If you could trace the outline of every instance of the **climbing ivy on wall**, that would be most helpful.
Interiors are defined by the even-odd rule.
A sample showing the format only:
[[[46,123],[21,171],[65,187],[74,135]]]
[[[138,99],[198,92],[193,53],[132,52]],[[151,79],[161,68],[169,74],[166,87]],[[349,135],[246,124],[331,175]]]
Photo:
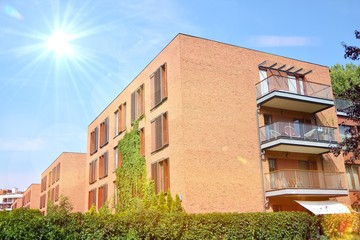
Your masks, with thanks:
[[[116,183],[118,198],[117,206],[117,211],[122,211],[142,207],[145,193],[150,186],[150,184],[146,177],[146,162],[144,157],[140,153],[140,137],[138,133],[138,120],[133,125],[131,131],[125,133],[124,137],[119,141],[118,145],[119,153],[121,156],[121,167],[116,170]]]
[[[183,211],[180,199],[177,194],[174,201],[170,192],[165,196],[163,192],[156,194],[153,180],[147,179],[146,166],[146,160],[140,153],[140,138],[138,128],[138,121],[133,123],[131,131],[125,133],[124,137],[118,142],[118,149],[121,156],[121,167],[116,170],[116,178],[117,196],[118,202],[115,204],[117,212],[146,209],[152,208],[160,210],[164,212],[179,212]]]

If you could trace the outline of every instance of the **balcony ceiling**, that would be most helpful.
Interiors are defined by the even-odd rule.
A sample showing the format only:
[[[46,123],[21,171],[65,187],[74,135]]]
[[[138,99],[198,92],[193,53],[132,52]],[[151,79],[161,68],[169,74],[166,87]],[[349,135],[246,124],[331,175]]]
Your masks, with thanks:
[[[348,190],[346,189],[319,189],[293,188],[289,188],[287,189],[283,189],[268,191],[266,193],[266,197],[299,197],[310,196],[315,197],[313,196],[324,197],[332,197],[347,196],[348,194]]]
[[[302,112],[311,113],[315,113],[326,109],[335,105],[333,100],[317,98],[309,96],[299,95],[291,93],[280,91],[274,91],[262,97],[257,100],[257,104],[261,106],[281,109]]]
[[[263,144],[262,145],[262,149],[271,150],[271,151],[292,152],[302,153],[313,154],[323,154],[329,152],[332,146],[334,146],[327,143],[315,143],[311,142],[312,146],[303,145],[297,144],[296,143],[292,145],[285,143],[281,143],[281,141],[278,145],[274,144],[269,145]]]

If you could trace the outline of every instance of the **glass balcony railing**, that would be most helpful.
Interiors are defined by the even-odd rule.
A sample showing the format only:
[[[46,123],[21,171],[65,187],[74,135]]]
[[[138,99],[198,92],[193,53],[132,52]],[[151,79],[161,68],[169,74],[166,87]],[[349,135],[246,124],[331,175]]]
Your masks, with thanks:
[[[271,141],[276,139],[283,138],[298,140],[311,141],[334,142],[336,142],[334,131],[335,128],[331,127],[320,126],[295,122],[276,122],[271,124],[260,127],[260,140],[263,144],[263,142]]]
[[[322,189],[327,190],[346,189],[345,181],[345,177],[344,173],[340,172],[332,172],[312,170],[291,170],[285,169],[271,172],[264,175],[265,183],[265,190],[268,191],[286,189]]]
[[[256,84],[257,98],[258,99],[272,92],[277,91],[285,92],[300,95],[312,97],[317,98],[333,100],[333,97],[331,91],[331,87],[328,85],[306,81],[299,79],[289,77],[285,77],[277,75],[273,75],[261,81]]]

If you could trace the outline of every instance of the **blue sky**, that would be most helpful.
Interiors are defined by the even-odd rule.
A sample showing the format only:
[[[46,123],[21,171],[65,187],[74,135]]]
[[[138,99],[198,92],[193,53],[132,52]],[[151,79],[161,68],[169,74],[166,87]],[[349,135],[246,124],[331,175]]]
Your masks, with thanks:
[[[63,152],[86,152],[87,126],[118,94],[158,53],[179,32],[320,64],[330,66],[338,63],[345,64],[349,62],[343,58],[344,53],[341,42],[360,46],[360,41],[355,41],[354,30],[360,30],[360,16],[356,11],[360,6],[359,0],[318,0],[290,1],[286,0],[256,1],[226,0],[222,1],[164,0],[135,0],[131,1],[111,0],[94,1],[86,0],[0,0],[0,127],[0,189],[17,187],[22,191],[32,183],[39,183],[41,173]],[[67,45],[55,38],[49,38],[56,33],[66,40]]]

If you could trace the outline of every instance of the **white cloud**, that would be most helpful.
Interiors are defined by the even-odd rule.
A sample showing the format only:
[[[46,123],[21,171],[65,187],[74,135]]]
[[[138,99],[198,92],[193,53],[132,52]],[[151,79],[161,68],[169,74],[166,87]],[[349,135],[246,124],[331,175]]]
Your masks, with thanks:
[[[44,140],[40,138],[36,138],[32,139],[26,138],[8,139],[0,138],[0,150],[5,151],[38,151],[43,149],[45,145],[45,141]]]
[[[313,38],[309,37],[301,36],[280,36],[268,35],[264,35],[262,36],[258,36],[250,37],[249,40],[250,43],[256,46],[265,47],[274,47],[293,46],[295,47],[300,46],[305,46],[314,45],[315,42]]]

